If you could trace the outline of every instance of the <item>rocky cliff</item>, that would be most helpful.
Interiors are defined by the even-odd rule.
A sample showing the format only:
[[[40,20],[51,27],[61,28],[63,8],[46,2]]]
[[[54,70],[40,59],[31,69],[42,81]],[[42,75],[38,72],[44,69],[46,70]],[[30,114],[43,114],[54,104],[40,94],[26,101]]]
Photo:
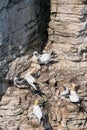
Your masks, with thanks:
[[[53,44],[52,48],[55,48],[55,51],[58,53],[59,57],[59,63],[58,68],[63,68],[72,70],[75,69],[83,69],[83,68],[87,69],[87,36],[86,38],[87,32],[87,1],[85,0],[51,0],[51,20],[49,24],[49,30],[48,28],[49,36],[49,44]]]
[[[17,57],[22,55],[25,54],[26,51],[32,48],[33,49],[37,46],[39,45],[40,46],[42,42],[43,42],[46,40],[47,36],[47,26],[49,19],[49,1],[48,4],[44,1],[42,0],[37,1],[39,0],[1,0],[0,3],[0,74],[1,76],[6,74],[8,71],[8,66],[9,62],[10,62]]]
[[[21,76],[30,68],[29,63],[30,65],[30,57],[25,53],[28,49],[33,47],[34,44],[35,48],[39,43],[45,39],[47,34],[46,29],[49,18],[49,13],[46,12],[51,11],[50,17],[50,21],[49,25],[48,34],[49,35],[47,44],[44,49],[44,50],[49,52],[54,51],[59,55],[55,58],[56,62],[48,66],[45,65],[41,66],[40,72],[40,76],[36,80],[39,85],[40,89],[45,95],[45,97],[41,97],[36,92],[36,95],[34,91],[29,85],[29,89],[19,89],[16,85],[8,86],[8,84],[3,83],[0,78],[0,129],[3,130],[44,130],[43,126],[39,124],[38,119],[31,119],[32,107],[36,99],[40,99],[40,105],[43,111],[48,113],[50,123],[53,129],[54,130],[87,130],[87,73],[86,69],[87,59],[87,46],[86,42],[87,40],[86,35],[87,29],[86,31],[87,11],[87,4],[86,0],[42,0],[2,0],[0,3],[0,19],[0,53],[0,71],[5,75],[7,71],[7,77],[12,78],[19,73],[22,73]],[[64,92],[64,86],[71,90],[72,83],[75,83],[77,92],[80,98],[81,103],[83,110],[69,100],[66,99],[70,98],[68,96],[64,99],[60,98],[60,93]],[[16,59],[12,62],[9,64],[12,59]],[[48,8],[49,7],[50,4],[52,8]]]

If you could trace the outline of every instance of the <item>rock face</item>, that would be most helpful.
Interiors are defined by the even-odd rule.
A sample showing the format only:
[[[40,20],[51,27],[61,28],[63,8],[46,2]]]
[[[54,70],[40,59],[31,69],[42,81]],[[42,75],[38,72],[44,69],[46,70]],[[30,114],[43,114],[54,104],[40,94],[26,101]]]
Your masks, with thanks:
[[[59,70],[56,68],[56,64],[54,64],[50,67],[47,67],[47,69],[44,68],[47,66],[42,66],[41,71],[40,77],[37,80],[37,81],[40,85],[41,92],[43,92],[44,93],[46,97],[40,97],[40,95],[35,93],[29,89],[20,89],[14,86],[5,87],[3,93],[3,95],[1,95],[2,89],[0,92],[0,126],[2,130],[44,130],[43,126],[38,122],[37,118],[32,118],[33,109],[33,105],[36,99],[39,99],[40,101],[40,106],[42,106],[42,111],[47,112],[49,116],[49,121],[53,129],[54,130],[87,130],[87,114],[83,113],[79,107],[75,104],[72,103],[67,100],[63,99],[60,98],[59,94],[64,91],[64,90],[63,86],[67,86],[69,89],[71,86],[71,81],[77,84],[78,88],[77,92],[82,99],[81,103],[85,110],[87,111],[87,80],[87,72],[81,73],[80,73],[77,71],[72,73],[69,71]]]
[[[87,68],[87,36],[86,38],[87,32],[87,1],[85,0],[51,0],[51,20],[49,24],[49,30],[48,28],[49,36],[49,44],[53,44],[52,47],[53,48],[55,48],[55,51],[58,53],[59,57],[59,66],[57,67],[62,68],[60,67],[67,69],[80,69]]]
[[[38,0],[1,0],[0,3],[0,74],[6,74],[6,73],[8,70],[8,63],[12,60],[16,58],[18,56],[24,54],[26,50],[30,49],[32,46],[32,49],[41,43],[45,40],[46,40],[47,30],[46,32],[47,25],[49,18],[49,2],[47,5],[44,0],[39,0],[39,3]]]

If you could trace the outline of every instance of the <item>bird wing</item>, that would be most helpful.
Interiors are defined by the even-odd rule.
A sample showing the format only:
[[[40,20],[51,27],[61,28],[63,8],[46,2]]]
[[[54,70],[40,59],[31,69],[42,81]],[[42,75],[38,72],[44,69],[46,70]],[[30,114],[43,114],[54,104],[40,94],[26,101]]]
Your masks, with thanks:
[[[73,102],[79,102],[80,100],[78,94],[74,91],[70,91],[70,93],[69,97],[72,103]]]
[[[15,82],[19,85],[29,85],[26,79],[22,78],[21,78]]]
[[[38,57],[40,58],[38,58],[40,63],[43,63],[48,62],[52,59],[51,58],[50,54],[42,54],[42,55]]]
[[[43,115],[43,124],[44,130],[53,130],[51,124],[50,125],[48,114],[44,114],[46,115]]]
[[[36,82],[35,78],[31,75],[30,74],[26,74],[25,79],[26,79],[28,83],[32,83]]]

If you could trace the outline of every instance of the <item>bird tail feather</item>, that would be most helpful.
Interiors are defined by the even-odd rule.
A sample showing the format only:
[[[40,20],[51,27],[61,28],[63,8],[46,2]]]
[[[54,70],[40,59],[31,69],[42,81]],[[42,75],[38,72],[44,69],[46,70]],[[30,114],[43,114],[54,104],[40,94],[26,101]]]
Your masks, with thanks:
[[[87,116],[87,112],[82,105],[78,103],[79,104],[77,104],[81,111]]]
[[[53,130],[51,124],[50,125],[48,114],[45,114],[42,118],[44,130]]]

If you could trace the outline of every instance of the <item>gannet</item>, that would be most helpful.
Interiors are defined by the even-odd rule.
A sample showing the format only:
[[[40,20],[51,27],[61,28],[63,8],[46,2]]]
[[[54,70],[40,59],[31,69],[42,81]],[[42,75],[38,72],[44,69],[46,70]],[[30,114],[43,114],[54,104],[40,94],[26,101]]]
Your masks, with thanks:
[[[31,69],[33,70],[27,72],[24,78],[25,79],[26,79],[30,86],[31,85],[35,90],[39,90],[37,88],[38,84],[38,82],[37,84],[35,78],[31,75],[35,70],[35,68]]]
[[[39,121],[41,123],[43,119],[43,115],[41,109],[39,105],[39,101],[37,100],[36,100],[33,107],[33,112],[35,116]]]
[[[75,103],[79,103],[80,101],[79,95],[77,94],[76,90],[76,86],[73,82],[72,84],[72,87],[70,89],[70,93],[69,97],[71,102]]]
[[[26,79],[22,78],[20,78],[16,76],[14,79],[14,85],[18,87],[19,88],[24,88],[29,87],[29,85]]]
[[[49,122],[49,119],[48,114],[44,114],[41,110],[41,109],[38,103],[40,102],[37,100],[36,100],[33,107],[33,112],[35,116],[39,121],[40,125],[42,121],[44,129],[45,130],[53,130]]]
[[[70,89],[70,93],[69,98],[71,102],[77,104],[75,105],[79,105],[78,106],[83,113],[87,114],[86,110],[84,108],[81,104],[81,101],[79,96],[76,91],[76,87],[75,83],[72,83],[72,87]]]
[[[53,53],[50,54],[47,53],[39,55],[38,60],[39,64],[47,64],[52,61],[54,60],[53,57]]]
[[[34,54],[36,58],[37,56],[37,59],[39,64],[47,64],[52,61],[54,60],[53,57],[53,52],[49,54],[50,53],[38,54],[39,53],[35,51]]]

